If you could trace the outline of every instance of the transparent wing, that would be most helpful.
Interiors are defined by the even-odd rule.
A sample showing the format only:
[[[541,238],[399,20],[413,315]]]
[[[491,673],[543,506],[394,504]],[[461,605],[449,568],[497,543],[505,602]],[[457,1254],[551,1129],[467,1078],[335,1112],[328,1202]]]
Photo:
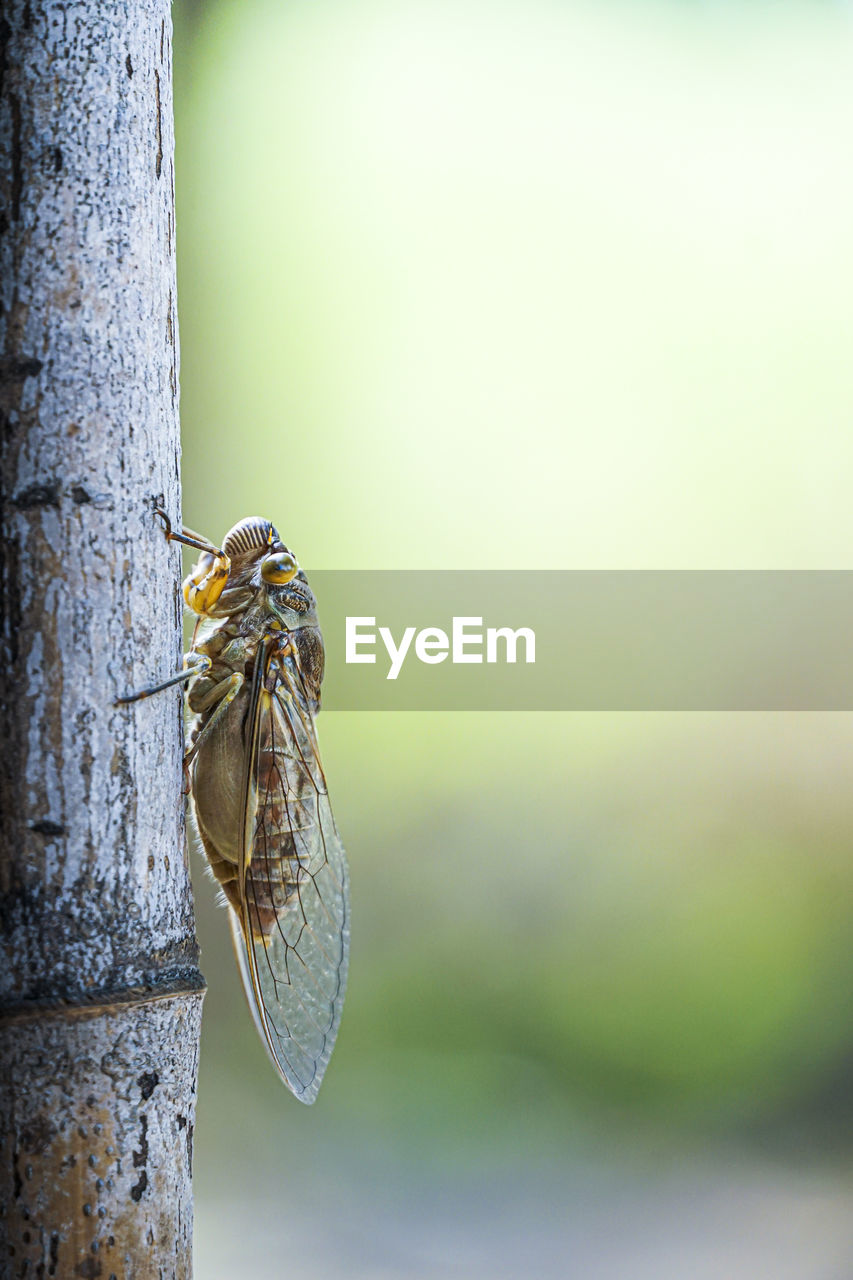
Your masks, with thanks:
[[[275,655],[265,676],[257,677],[250,730],[251,757],[245,807],[244,858],[240,869],[242,913],[230,912],[239,967],[256,1026],[281,1077],[298,1099],[309,1104],[315,1099],[336,1038],[345,990],[349,948],[349,888],[345,854],[333,818],[318,750],[310,705],[294,658]]]

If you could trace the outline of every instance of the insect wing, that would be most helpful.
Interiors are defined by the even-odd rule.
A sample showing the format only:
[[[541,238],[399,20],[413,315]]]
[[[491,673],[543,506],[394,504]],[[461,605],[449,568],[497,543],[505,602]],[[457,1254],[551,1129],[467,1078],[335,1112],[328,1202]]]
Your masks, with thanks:
[[[266,679],[257,674],[251,712],[249,773],[246,786],[243,863],[240,868],[242,911],[239,921],[232,910],[232,929],[239,967],[256,1026],[281,1077],[298,1099],[309,1104],[315,1099],[336,1038],[345,990],[349,948],[349,896],[347,862],[332,814],[319,755],[310,704],[294,657],[274,657]]]

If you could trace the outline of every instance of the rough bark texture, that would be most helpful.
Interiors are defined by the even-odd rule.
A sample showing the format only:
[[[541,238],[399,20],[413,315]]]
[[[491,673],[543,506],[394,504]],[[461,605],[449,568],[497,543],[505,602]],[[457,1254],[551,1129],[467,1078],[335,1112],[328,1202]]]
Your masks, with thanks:
[[[160,502],[179,523],[178,422],[170,24],[169,1],[4,0],[0,25],[0,207],[3,353],[0,369],[2,533],[0,695],[0,890],[2,894],[0,1176],[3,1241],[0,1274],[19,1276],[188,1277],[191,1231],[190,1163],[201,995],[183,828],[180,695],[174,691],[131,707],[114,707],[115,696],[179,669],[178,548],[167,543],[152,511]]]

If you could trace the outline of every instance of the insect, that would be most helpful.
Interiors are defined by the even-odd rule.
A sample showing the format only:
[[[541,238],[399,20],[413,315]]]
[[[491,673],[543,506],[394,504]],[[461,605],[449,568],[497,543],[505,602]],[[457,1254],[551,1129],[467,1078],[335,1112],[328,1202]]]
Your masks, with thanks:
[[[349,947],[349,895],[346,857],[332,814],[315,731],[324,667],[324,648],[313,594],[296,560],[268,519],[244,518],[227,533],[221,549],[187,529],[174,533],[167,515],[158,508],[169,538],[202,552],[182,587],[185,602],[198,619],[182,672],[161,684],[118,700],[125,704],[184,682],[189,717],[185,764],[194,823],[214,876],[223,890],[240,973],[256,1027],[283,1082],[304,1103],[314,1102],[335,1041],[345,992]]]

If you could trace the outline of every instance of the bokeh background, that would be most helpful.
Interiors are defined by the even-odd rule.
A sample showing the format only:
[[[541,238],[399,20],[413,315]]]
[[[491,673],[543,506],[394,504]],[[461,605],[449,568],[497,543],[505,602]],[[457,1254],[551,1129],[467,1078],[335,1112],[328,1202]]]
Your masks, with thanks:
[[[185,521],[217,538],[242,515],[264,513],[311,568],[853,568],[851,341],[853,337],[853,12],[848,4],[598,0],[175,0],[175,43]],[[354,931],[350,987],[339,1041],[316,1107],[302,1109],[275,1080],[243,1004],[223,916],[197,856],[194,867],[207,994],[196,1140],[197,1276],[383,1280],[453,1276],[845,1280],[853,1274],[853,804],[853,719],[847,714],[325,714],[319,723],[326,770],[352,867]]]

